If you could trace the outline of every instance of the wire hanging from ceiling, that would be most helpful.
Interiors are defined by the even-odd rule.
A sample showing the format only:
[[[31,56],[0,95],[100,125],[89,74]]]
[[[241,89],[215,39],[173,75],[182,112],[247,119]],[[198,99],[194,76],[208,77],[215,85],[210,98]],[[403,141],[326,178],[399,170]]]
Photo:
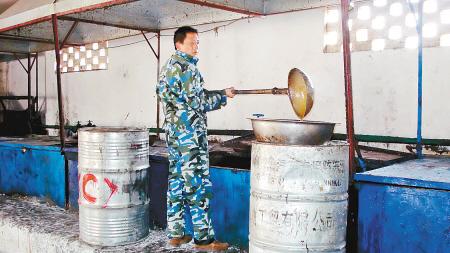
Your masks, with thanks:
[[[224,28],[233,24],[244,19],[249,19],[247,18],[242,18],[234,20],[233,20],[225,24],[219,25],[209,29],[202,31],[197,32],[200,34],[202,34],[210,32],[215,32],[216,35],[218,35],[218,33],[219,29]],[[133,42],[107,47],[110,48],[118,48],[122,47],[136,44],[141,43],[147,41],[144,39],[142,40],[141,40]],[[162,34],[159,36],[164,37],[171,37],[174,35],[172,34]],[[148,39],[150,40],[154,38],[158,36],[156,35],[153,36]]]

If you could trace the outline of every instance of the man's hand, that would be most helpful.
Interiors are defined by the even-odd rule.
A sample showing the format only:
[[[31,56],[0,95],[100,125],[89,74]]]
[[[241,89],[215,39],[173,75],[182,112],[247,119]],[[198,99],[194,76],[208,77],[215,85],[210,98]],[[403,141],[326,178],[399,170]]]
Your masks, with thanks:
[[[231,88],[227,88],[223,91],[225,91],[225,95],[230,98],[233,98],[235,95],[234,91],[235,91],[234,87],[229,87]]]

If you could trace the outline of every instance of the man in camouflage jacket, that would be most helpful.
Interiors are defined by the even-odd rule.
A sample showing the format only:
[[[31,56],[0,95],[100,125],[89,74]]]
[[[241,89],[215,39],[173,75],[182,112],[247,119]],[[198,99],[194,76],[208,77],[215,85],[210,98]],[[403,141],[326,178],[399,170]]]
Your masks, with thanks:
[[[189,235],[185,235],[184,212],[185,202],[189,206],[194,229],[195,248],[206,250],[224,250],[229,247],[227,243],[216,242],[209,212],[212,195],[212,186],[209,177],[209,163],[207,133],[207,120],[206,113],[220,108],[226,105],[228,97],[234,97],[234,89],[230,88],[220,91],[209,91],[203,88],[204,81],[197,67],[198,41],[198,34],[196,30],[190,27],[182,27],[175,31],[174,40],[176,51],[162,68],[157,87],[157,93],[164,105],[165,121],[163,127],[166,133],[166,139],[168,148],[169,168],[169,184],[167,196],[167,211],[169,244],[176,247],[193,239]]]

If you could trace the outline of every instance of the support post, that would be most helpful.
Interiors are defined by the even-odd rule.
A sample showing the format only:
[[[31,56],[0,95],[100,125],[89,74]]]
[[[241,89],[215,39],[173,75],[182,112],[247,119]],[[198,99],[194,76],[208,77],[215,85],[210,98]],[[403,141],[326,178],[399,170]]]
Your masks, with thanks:
[[[418,6],[418,15],[417,24],[418,40],[419,38],[418,45],[418,97],[417,120],[417,147],[416,145],[417,156],[418,160],[423,158],[422,137],[422,83],[423,79],[422,75],[423,69],[423,15],[423,1],[419,1]]]
[[[349,188],[348,192],[349,196],[347,220],[347,243],[346,247],[348,252],[356,252],[357,244],[357,227],[356,223],[357,217],[357,192],[353,181],[355,170],[355,151],[356,145],[354,133],[353,103],[352,92],[351,60],[350,41],[350,35],[348,26],[349,10],[349,0],[341,0],[341,13],[343,44],[344,73],[345,83],[345,94],[346,116],[347,140],[349,144]]]
[[[32,118],[31,105],[32,107],[31,94],[31,72],[32,66],[31,59],[31,55],[29,52],[27,55],[27,77],[28,81],[27,90],[27,99],[28,117],[28,122],[30,133],[32,133],[32,129],[31,124]]]
[[[347,136],[347,141],[349,144],[349,168],[350,182],[354,181],[353,180],[353,175],[355,171],[354,165],[355,155],[355,146],[354,127],[353,108],[352,87],[351,64],[350,38],[348,26],[349,8],[349,0],[341,0],[342,24],[343,48],[344,67],[345,89],[346,120]]]
[[[38,102],[38,97],[39,99],[38,92],[38,82],[39,77],[38,62],[38,53],[36,53],[35,58],[35,68],[36,72],[35,74],[36,78],[35,83],[35,112],[37,112],[39,111]]]
[[[59,39],[58,30],[57,17],[54,13],[52,16],[52,21],[54,40],[55,51],[56,61],[56,65],[57,87],[58,104],[59,114],[59,126],[61,147],[61,151],[63,154],[65,146],[64,121],[64,114],[62,96],[61,80],[60,63],[60,54]]]
[[[57,87],[58,102],[59,114],[59,131],[61,146],[61,154],[65,155],[65,143],[64,120],[64,112],[62,96],[61,78],[60,65],[60,48],[58,30],[58,20],[56,14],[52,14],[52,21],[54,40],[54,45],[56,60],[56,65]],[[69,174],[67,161],[65,158],[65,208],[68,209],[69,207]]]
[[[158,55],[157,60],[157,82],[159,81],[160,69],[160,43],[161,35],[159,30],[157,33],[157,39],[158,43],[157,54]],[[157,135],[159,139],[160,137],[160,99],[158,95],[157,98],[157,120],[156,124],[157,128]]]

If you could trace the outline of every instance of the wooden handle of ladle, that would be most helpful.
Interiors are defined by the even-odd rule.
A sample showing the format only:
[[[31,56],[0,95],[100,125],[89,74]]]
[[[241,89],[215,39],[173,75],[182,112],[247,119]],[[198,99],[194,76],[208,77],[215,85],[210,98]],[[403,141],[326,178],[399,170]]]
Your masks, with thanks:
[[[234,94],[264,94],[283,95],[287,95],[288,93],[288,88],[275,88],[277,87],[270,89],[261,89],[243,90],[234,90]]]

